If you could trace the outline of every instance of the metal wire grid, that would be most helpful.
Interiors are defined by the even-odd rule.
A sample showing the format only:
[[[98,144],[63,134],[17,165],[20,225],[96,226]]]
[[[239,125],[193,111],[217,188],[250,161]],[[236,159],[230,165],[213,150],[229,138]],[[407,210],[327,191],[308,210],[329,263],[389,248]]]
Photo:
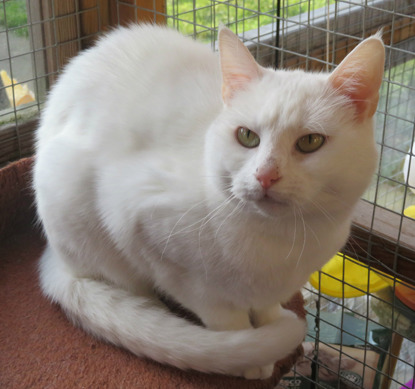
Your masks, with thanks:
[[[64,3],[58,10],[55,1],[45,2],[40,1],[8,0],[0,0],[0,70],[4,71],[0,80],[0,165],[17,158],[29,155],[33,150],[33,131],[36,120],[44,103],[47,91],[69,58],[85,47],[102,29],[100,17],[100,1],[90,2],[91,6],[80,8],[79,1],[73,0]],[[82,17],[92,15],[97,24],[94,32],[82,31]],[[19,6],[26,17],[18,21],[14,20],[16,11],[14,6]],[[33,96],[31,101],[19,102],[19,98],[24,94]],[[10,84],[5,83],[5,78],[9,80]]]
[[[308,337],[310,342],[314,342],[315,346],[309,354],[304,357],[317,371],[316,376],[306,376],[305,379],[317,383],[316,387],[377,388],[386,387],[399,388],[414,377],[415,353],[415,344],[406,338],[414,339],[415,325],[397,308],[396,299],[389,288],[380,293],[368,293],[362,297],[350,299],[330,297],[307,285],[304,290],[304,294],[308,302],[308,310],[309,322],[314,323],[314,330],[309,331]],[[346,370],[357,372],[360,377],[354,381],[341,373]],[[327,333],[334,332],[338,333],[339,340],[333,343]],[[353,317],[355,327],[345,326],[346,317]],[[327,386],[328,376],[332,376],[330,386]],[[303,377],[301,369],[295,373]],[[318,374],[318,370],[323,370],[323,374]],[[390,345],[395,345],[393,350]],[[329,354],[330,359],[325,355]]]
[[[34,9],[33,2],[27,1],[26,6],[27,21],[17,26],[9,27],[8,15],[11,11],[7,12],[7,4],[11,4],[13,0],[0,0],[0,42],[4,47],[1,53],[0,62],[0,68],[7,71],[11,78],[15,78],[19,81],[13,84],[11,88],[26,84],[38,97],[34,103],[19,108],[14,101],[14,111],[21,111],[35,105],[40,109],[40,104],[44,101],[45,87],[47,83],[45,79],[60,72],[63,64],[55,57],[58,67],[53,73],[48,72],[44,65],[44,52],[51,49],[57,57],[58,36],[61,34],[58,30],[60,21],[71,18],[77,31],[72,38],[58,44],[62,46],[75,43],[79,51],[83,48],[82,42],[95,35],[81,34],[80,20],[83,14],[94,12],[99,16],[99,1],[91,8],[80,10],[78,1],[72,1],[74,12],[61,15],[56,15],[54,1],[50,2],[50,15],[43,17],[38,8]],[[50,41],[46,46],[43,40],[39,40],[39,35],[35,29],[46,25],[50,30]]]
[[[368,199],[381,206],[402,214],[405,207],[415,203],[415,198],[411,190],[408,190],[407,180],[403,171],[404,160],[411,153],[411,149],[414,142],[414,113],[412,108],[415,102],[415,90],[414,69],[415,65],[414,42],[409,39],[404,46],[391,48],[389,58],[390,66],[386,73],[388,80],[383,86],[380,99],[377,126],[378,141],[382,146],[382,156],[378,179],[371,188],[372,196],[368,195]],[[398,64],[393,66],[394,62]],[[413,17],[411,23],[413,24]]]
[[[15,96],[14,90],[25,84],[29,86],[30,90],[35,91],[35,96],[41,96],[44,89],[41,82],[42,77],[37,66],[36,56],[36,52],[33,48],[35,43],[30,38],[34,36],[26,31],[33,29],[33,24],[29,22],[13,27],[9,27],[9,16],[6,8],[7,2],[1,0],[0,5],[0,44],[1,48],[0,59],[0,69],[6,71],[12,80],[17,76],[20,80],[8,88],[4,85],[0,83],[0,91],[4,105],[0,111],[0,123],[12,122],[18,124],[20,123],[22,118],[26,112],[40,109],[40,104],[39,100],[34,101],[33,103],[18,107]],[[5,102],[7,88],[12,90],[10,106],[8,109]],[[25,36],[27,34],[28,38],[21,37],[20,35]]]
[[[128,9],[147,12],[156,22],[162,16],[168,25],[216,47],[216,33],[220,24],[226,24],[241,36],[260,63],[270,66],[287,67],[302,67],[310,70],[332,68],[339,57],[379,26],[383,25],[392,38],[387,44],[387,60],[385,78],[381,93],[377,117],[377,138],[381,153],[379,173],[364,197],[374,206],[371,220],[367,221],[369,230],[377,230],[377,210],[391,211],[397,217],[394,248],[384,248],[395,259],[388,268],[380,266],[390,274],[393,285],[380,294],[363,290],[364,296],[356,299],[336,298],[328,296],[308,285],[304,289],[311,328],[309,339],[314,345],[308,358],[312,369],[306,379],[316,387],[325,387],[318,374],[322,371],[337,378],[337,387],[365,387],[368,377],[377,376],[376,386],[386,381],[393,388],[398,388],[414,377],[415,347],[411,341],[403,340],[400,353],[387,347],[381,351],[372,345],[370,328],[376,324],[389,331],[386,336],[390,341],[404,335],[414,340],[414,325],[398,307],[396,296],[391,293],[393,286],[401,280],[414,283],[415,279],[397,270],[402,260],[415,265],[412,259],[404,256],[398,251],[403,225],[409,221],[403,215],[405,207],[415,204],[415,199],[402,172],[403,161],[411,152],[411,147],[414,143],[415,63],[414,45],[415,5],[407,1],[359,0],[353,1],[271,0],[267,1],[167,0],[165,8],[160,10],[154,0],[152,5],[144,7],[130,0],[120,0],[115,3],[119,25],[126,22],[120,16]],[[0,43],[7,45],[0,57],[0,68],[8,71],[11,77],[19,81],[10,88],[26,84],[36,97],[34,102],[19,107],[14,100],[11,108],[0,110],[0,122],[10,121],[16,124],[16,139],[23,143],[26,118],[39,111],[43,105],[45,92],[70,55],[86,46],[90,40],[102,31],[100,1],[88,8],[80,9],[77,1],[68,1],[68,13],[55,9],[53,0],[47,16],[30,7],[33,2],[27,2],[28,23],[14,27],[8,27],[6,1],[0,1]],[[346,247],[345,253],[355,258],[368,261],[370,269],[379,268],[379,259],[372,256],[377,243],[369,237],[366,249],[358,253],[354,247]],[[362,382],[353,386],[350,381],[340,381],[342,362],[351,360],[360,364]],[[344,318],[352,315],[363,323],[364,331],[358,336],[344,326]],[[396,364],[395,373],[373,366],[373,351],[382,354],[388,364]],[[94,31],[81,33],[83,15],[96,14],[97,27]],[[354,336],[362,349],[360,356],[356,357],[355,350],[343,345],[343,338]],[[340,340],[336,347],[324,339],[325,332],[330,327],[339,332]],[[36,41],[37,29],[48,25],[49,40]],[[16,31],[27,28],[30,32],[25,42],[15,39]],[[73,33],[63,38],[60,23],[71,23]],[[45,65],[45,51],[54,58],[55,68]],[[317,357],[329,353],[336,363],[328,364]],[[333,314],[341,319],[336,324],[327,319],[325,315]],[[395,44],[394,36],[405,33],[409,36]],[[140,21],[136,11],[128,21]],[[24,72],[19,63],[31,64]],[[61,53],[61,48],[70,48],[69,53]],[[344,286],[349,286],[347,280],[340,277]],[[4,146],[0,132],[0,148]],[[306,376],[297,370],[296,376]],[[7,88],[0,86],[0,93]]]

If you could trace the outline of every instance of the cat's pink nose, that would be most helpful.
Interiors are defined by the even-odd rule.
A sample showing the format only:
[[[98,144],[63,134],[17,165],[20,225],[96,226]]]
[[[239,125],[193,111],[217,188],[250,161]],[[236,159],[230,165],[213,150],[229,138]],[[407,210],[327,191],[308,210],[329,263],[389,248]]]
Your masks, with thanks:
[[[265,190],[269,189],[271,186],[281,179],[281,177],[278,172],[274,169],[270,170],[262,171],[260,171],[255,174],[255,176],[258,181]]]

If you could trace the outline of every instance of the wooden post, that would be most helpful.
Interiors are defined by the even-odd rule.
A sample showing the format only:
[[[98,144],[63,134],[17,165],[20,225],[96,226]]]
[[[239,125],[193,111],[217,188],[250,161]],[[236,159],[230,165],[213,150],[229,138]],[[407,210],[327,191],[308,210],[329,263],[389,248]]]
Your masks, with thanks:
[[[166,10],[165,4],[165,0],[110,0],[111,4],[110,6],[111,10],[111,24],[116,25],[116,24],[127,25],[133,22],[142,22],[162,24],[166,22],[165,14]]]

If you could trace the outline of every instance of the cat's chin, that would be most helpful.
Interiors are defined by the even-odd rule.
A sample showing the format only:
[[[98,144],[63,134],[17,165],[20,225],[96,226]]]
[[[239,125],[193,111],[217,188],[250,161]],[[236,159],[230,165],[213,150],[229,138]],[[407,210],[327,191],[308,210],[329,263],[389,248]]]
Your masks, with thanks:
[[[285,199],[280,198],[276,198],[265,195],[265,196],[253,202],[254,207],[260,214],[264,216],[273,218],[277,217],[278,218],[290,212],[291,212],[291,206],[292,206],[291,202]]]

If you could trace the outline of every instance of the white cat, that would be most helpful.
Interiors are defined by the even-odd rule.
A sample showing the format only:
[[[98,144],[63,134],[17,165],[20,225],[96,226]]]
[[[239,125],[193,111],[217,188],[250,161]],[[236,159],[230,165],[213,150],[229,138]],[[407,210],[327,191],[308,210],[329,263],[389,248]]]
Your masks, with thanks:
[[[304,340],[305,322],[280,307],[347,241],[353,208],[372,177],[377,161],[372,119],[376,108],[384,63],[384,47],[378,35],[363,41],[331,75],[260,68],[237,36],[224,27],[219,33],[219,56],[205,46],[168,29],[149,25],[117,29],[71,62],[51,92],[37,135],[37,151],[34,180],[38,210],[49,243],[40,263],[41,286],[45,294],[61,305],[72,321],[94,335],[146,357],[182,368],[256,378],[270,377],[274,362],[292,352]],[[173,315],[159,300],[155,291],[166,294],[199,316],[206,327],[197,326]]]

